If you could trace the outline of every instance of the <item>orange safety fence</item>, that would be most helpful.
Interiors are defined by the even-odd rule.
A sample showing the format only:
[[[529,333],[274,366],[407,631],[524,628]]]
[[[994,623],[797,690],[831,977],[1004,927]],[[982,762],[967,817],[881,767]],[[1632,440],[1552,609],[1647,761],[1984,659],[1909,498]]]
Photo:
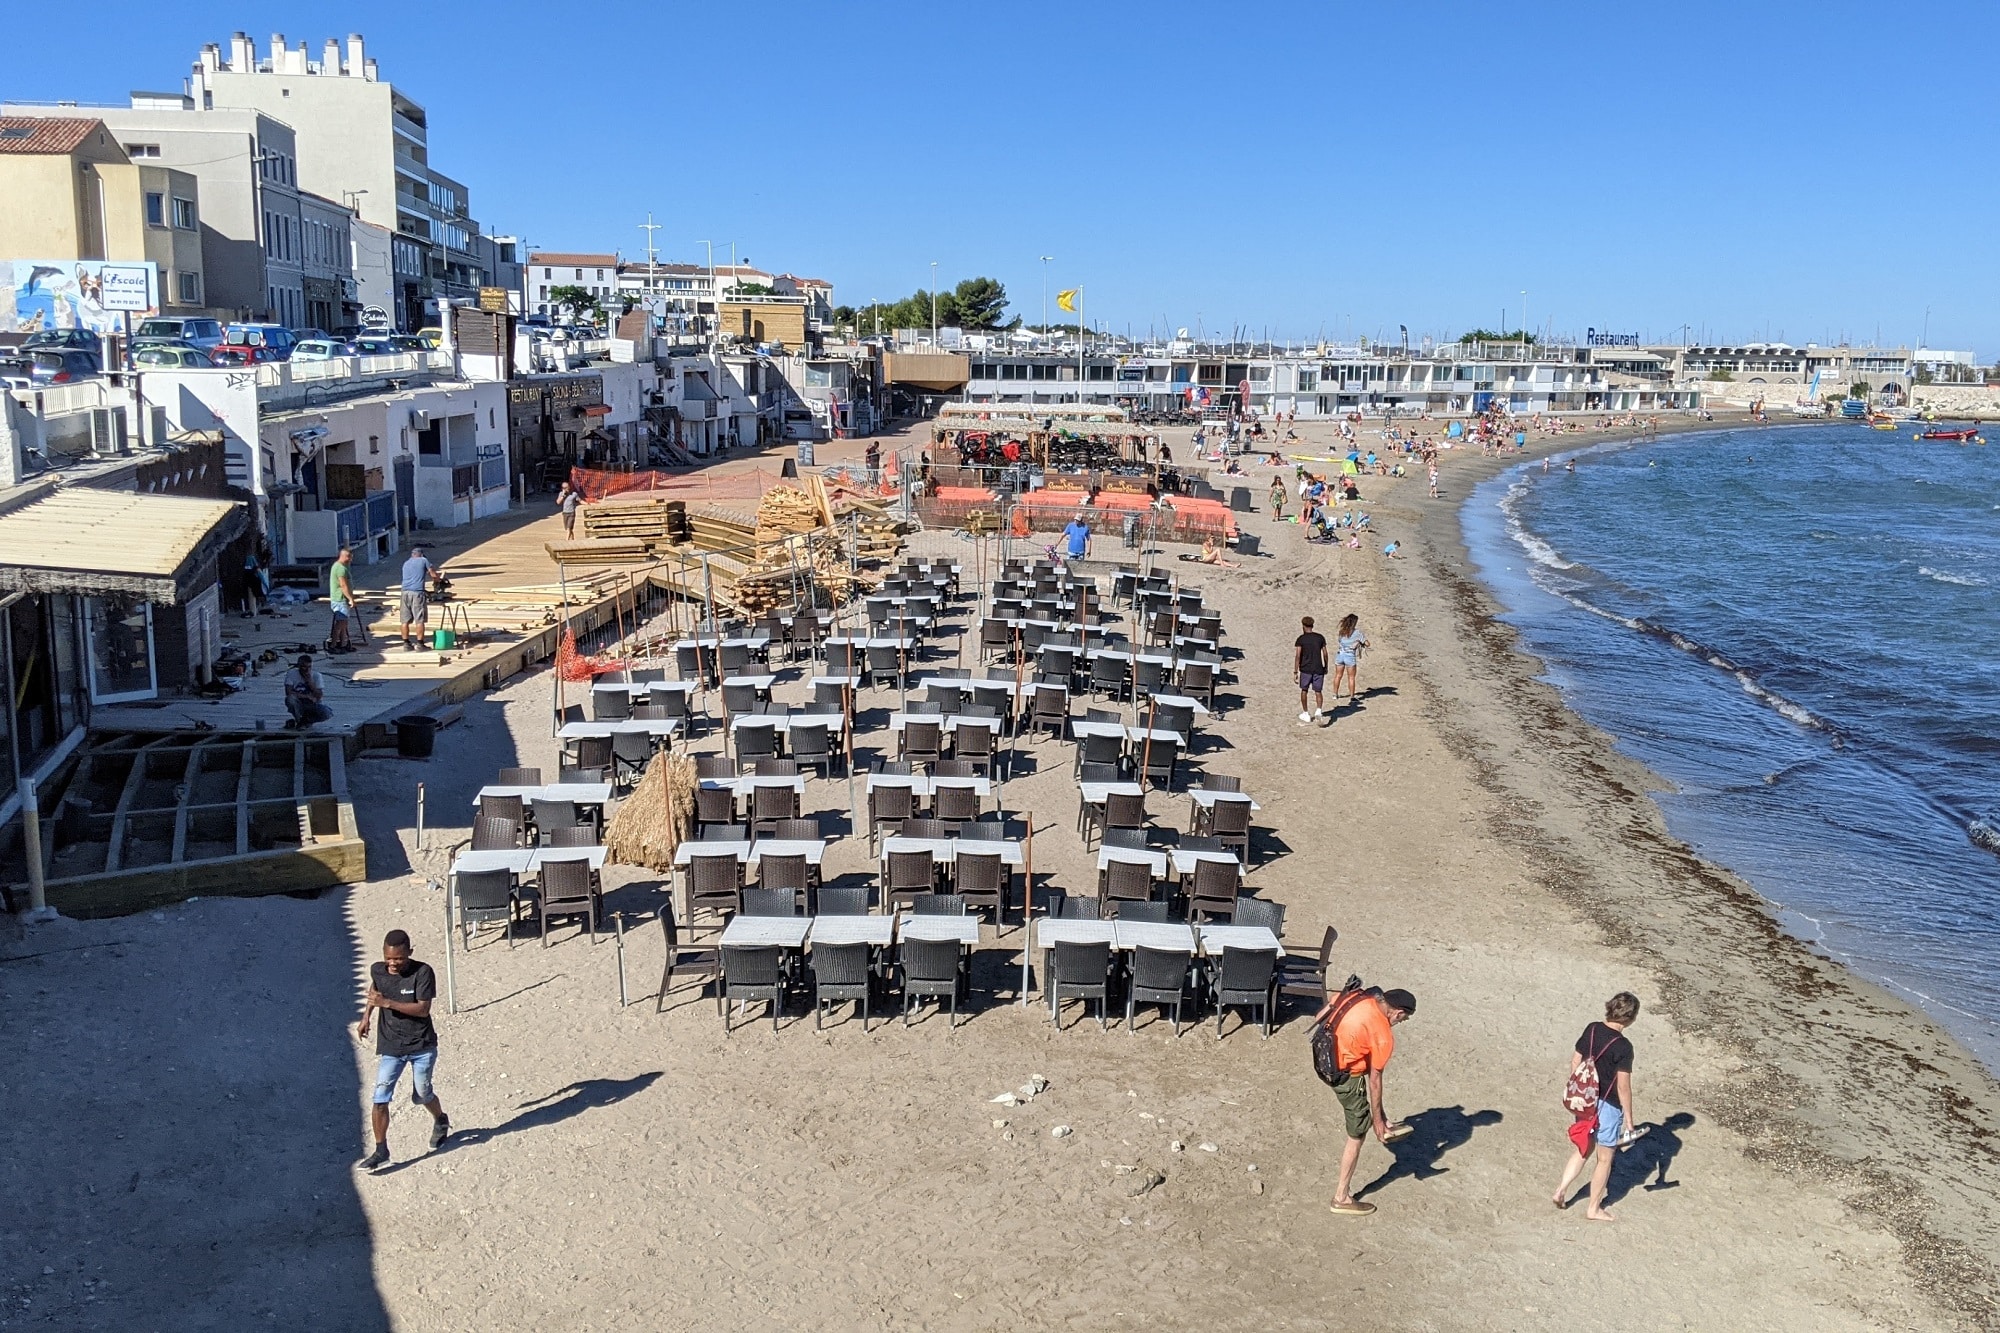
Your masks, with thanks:
[[[584,682],[593,680],[596,676],[626,669],[630,665],[626,660],[602,656],[583,655],[578,652],[573,629],[566,625],[555,658],[555,669],[560,679],[570,682]]]
[[[690,474],[650,469],[618,471],[572,467],[569,482],[586,503],[634,493],[666,494],[687,501],[757,499],[774,486],[799,487],[797,479],[781,477],[775,470],[761,468],[721,471],[713,468]]]

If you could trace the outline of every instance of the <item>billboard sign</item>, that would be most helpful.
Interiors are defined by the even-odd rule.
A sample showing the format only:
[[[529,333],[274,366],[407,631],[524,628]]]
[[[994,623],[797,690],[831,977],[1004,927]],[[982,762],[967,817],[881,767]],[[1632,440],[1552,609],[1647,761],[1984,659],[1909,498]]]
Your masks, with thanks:
[[[128,315],[143,317],[159,313],[159,278],[157,266],[149,262],[123,262],[59,259],[0,260],[0,332],[31,332],[39,330],[80,328],[99,333],[120,332]]]

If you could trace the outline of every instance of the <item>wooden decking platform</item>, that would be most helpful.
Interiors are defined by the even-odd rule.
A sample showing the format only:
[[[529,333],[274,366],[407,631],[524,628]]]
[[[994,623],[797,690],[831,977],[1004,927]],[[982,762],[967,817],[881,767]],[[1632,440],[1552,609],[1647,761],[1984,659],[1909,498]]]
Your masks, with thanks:
[[[331,622],[324,599],[246,619],[237,608],[224,619],[225,644],[258,657],[271,654],[237,692],[218,698],[183,696],[98,707],[92,728],[150,734],[198,731],[283,733],[288,723],[281,680],[301,651],[312,651],[333,718],[312,728],[312,735],[358,735],[364,726],[467,697],[555,654],[560,637],[558,614],[567,591],[571,622],[580,637],[631,613],[647,592],[646,568],[569,567],[561,578],[546,545],[561,534],[560,520],[546,511],[516,511],[458,529],[420,534],[431,559],[452,581],[452,601],[431,606],[430,628],[453,628],[462,640],[454,649],[406,651],[401,645],[399,618],[400,564],[407,552],[351,572],[358,603],[354,653],[328,657],[322,650]]]
[[[44,871],[48,903],[67,916],[86,917],[126,914],[199,894],[242,896],[316,889],[366,879],[366,855],[348,795],[342,738],[252,732],[143,736],[124,734],[99,736],[79,755],[66,780],[50,787],[44,809]]]

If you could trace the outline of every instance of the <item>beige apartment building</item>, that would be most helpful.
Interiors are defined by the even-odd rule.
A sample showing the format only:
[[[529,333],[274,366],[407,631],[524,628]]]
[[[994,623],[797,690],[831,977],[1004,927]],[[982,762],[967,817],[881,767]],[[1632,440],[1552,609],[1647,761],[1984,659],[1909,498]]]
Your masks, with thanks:
[[[0,259],[151,261],[159,270],[161,310],[168,313],[192,313],[205,308],[199,187],[191,173],[134,160],[101,120],[82,117],[0,117],[0,247]]]

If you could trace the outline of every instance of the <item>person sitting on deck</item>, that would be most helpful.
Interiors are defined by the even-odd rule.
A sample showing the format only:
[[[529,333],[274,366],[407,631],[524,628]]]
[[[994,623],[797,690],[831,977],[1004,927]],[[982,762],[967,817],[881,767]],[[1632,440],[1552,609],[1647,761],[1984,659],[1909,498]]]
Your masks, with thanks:
[[[330,719],[332,714],[323,701],[323,683],[312,668],[311,654],[300,654],[294,669],[286,674],[283,681],[286,707],[290,716],[290,726],[304,728]]]

